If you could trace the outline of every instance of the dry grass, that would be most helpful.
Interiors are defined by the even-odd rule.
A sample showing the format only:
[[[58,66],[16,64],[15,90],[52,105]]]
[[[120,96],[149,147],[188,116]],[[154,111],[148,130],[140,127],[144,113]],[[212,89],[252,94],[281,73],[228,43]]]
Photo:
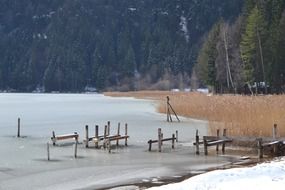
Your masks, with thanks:
[[[278,134],[285,137],[285,95],[279,95],[258,96],[222,95],[217,95],[209,96],[198,93],[187,93],[179,92],[143,91],[141,92],[115,93],[106,93],[106,95],[113,96],[126,96],[140,98],[146,98],[155,99],[160,101],[160,105],[157,110],[160,112],[165,113],[166,109],[166,96],[170,96],[170,101],[176,112],[180,115],[200,119],[208,120],[213,134],[217,128],[228,128],[228,134],[232,136],[272,136],[272,128],[274,123],[278,124]]]

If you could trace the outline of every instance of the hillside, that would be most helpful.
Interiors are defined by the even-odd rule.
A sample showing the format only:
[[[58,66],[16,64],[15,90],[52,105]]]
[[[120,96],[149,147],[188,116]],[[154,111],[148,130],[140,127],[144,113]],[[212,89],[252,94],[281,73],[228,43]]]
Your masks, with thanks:
[[[219,21],[213,26],[204,42],[202,47],[199,53],[198,60],[195,70],[200,80],[203,84],[212,88],[214,92],[223,93],[227,92],[254,93],[285,93],[285,37],[284,33],[285,29],[285,0],[244,0],[245,4],[241,13],[233,23],[223,20]]]
[[[46,92],[53,91],[82,91],[86,87],[94,87],[100,90],[111,90],[162,89],[177,88],[189,83],[189,79],[191,75],[193,66],[196,62],[203,37],[219,20],[233,21],[240,14],[244,1],[236,0],[121,0],[48,0],[43,1],[31,0],[0,0],[0,89],[18,91],[32,91],[38,88],[45,89]]]

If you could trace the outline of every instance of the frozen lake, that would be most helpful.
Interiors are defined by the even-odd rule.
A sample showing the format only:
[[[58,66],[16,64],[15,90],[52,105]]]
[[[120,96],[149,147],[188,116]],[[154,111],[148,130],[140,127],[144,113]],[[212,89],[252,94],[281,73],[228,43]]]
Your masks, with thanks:
[[[129,98],[114,98],[93,94],[5,94],[0,94],[0,190],[13,189],[94,189],[134,182],[146,181],[155,178],[186,174],[199,170],[204,170],[208,168],[229,163],[230,158],[217,156],[213,157],[196,156],[192,144],[197,128],[203,136],[207,133],[207,123],[200,121],[182,118],[180,123],[175,122],[170,124],[166,122],[166,116],[155,112],[155,102],[146,100],[140,100]],[[53,130],[58,134],[79,132],[79,141],[82,142],[85,134],[84,129],[85,125],[89,125],[89,130],[92,135],[95,125],[100,125],[100,135],[106,122],[111,120],[111,133],[115,133],[117,129],[117,123],[121,121],[121,129],[124,130],[123,124],[128,122],[128,133],[130,137],[127,148],[123,147],[112,150],[111,154],[104,150],[97,150],[92,148],[86,149],[83,144],[79,144],[78,159],[73,158],[73,145],[65,145],[60,142],[61,146],[50,147],[51,161],[47,162],[46,143],[50,141],[51,134]],[[147,152],[148,147],[147,140],[152,139],[157,139],[157,130],[160,126],[165,137],[170,137],[177,129],[179,133],[179,142],[173,151],[170,144],[164,143],[161,153],[156,152],[157,145],[153,146],[153,152]],[[18,117],[21,117],[21,134],[26,138],[16,138]]]

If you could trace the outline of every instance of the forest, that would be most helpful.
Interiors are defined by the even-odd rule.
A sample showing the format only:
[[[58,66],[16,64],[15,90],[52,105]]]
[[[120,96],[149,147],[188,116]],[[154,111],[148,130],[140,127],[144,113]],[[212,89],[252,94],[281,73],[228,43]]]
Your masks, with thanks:
[[[218,93],[247,93],[252,94],[261,93],[265,94],[270,93],[283,93],[285,89],[285,0],[245,0],[244,6],[240,14],[233,23],[222,19],[214,25],[210,31],[206,36],[198,55],[198,60],[196,65],[194,71],[204,86],[209,86],[212,91]]]
[[[36,90],[47,92],[56,91],[61,92],[80,92],[86,89],[95,89],[99,91],[117,90],[122,91],[148,89],[168,90],[174,88],[181,88],[189,87],[194,66],[197,62],[198,54],[206,35],[215,24],[221,20],[232,23],[242,10],[243,1],[239,0],[116,0],[48,0],[43,1],[33,0],[0,0],[0,90],[5,91],[28,92]]]
[[[0,91],[31,92],[37,90],[43,92],[80,92],[90,89],[101,91],[162,90],[179,89],[205,87],[216,93],[284,93],[285,73],[285,0],[130,0],[47,0],[43,1],[31,0],[0,0]]]

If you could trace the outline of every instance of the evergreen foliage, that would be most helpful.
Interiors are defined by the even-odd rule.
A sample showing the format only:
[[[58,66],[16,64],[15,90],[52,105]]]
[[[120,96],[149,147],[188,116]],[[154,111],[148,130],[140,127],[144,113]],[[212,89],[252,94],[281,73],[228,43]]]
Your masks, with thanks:
[[[19,91],[32,91],[38,87],[44,87],[46,91],[82,91],[87,85],[99,89],[131,90],[147,88],[163,80],[174,80],[175,77],[185,81],[191,74],[193,65],[195,64],[202,37],[221,18],[232,20],[240,13],[243,1],[237,0],[147,0],[47,0],[43,1],[31,0],[0,0],[0,89],[4,90],[11,89]],[[140,84],[134,84],[133,80]],[[210,64],[214,64],[213,59]]]

